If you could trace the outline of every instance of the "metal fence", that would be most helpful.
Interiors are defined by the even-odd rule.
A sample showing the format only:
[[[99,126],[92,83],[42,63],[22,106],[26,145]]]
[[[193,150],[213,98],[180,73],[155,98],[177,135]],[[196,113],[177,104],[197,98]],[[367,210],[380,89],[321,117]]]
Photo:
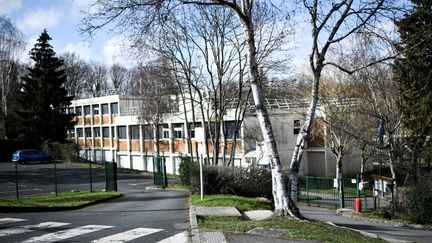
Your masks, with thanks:
[[[106,190],[113,191],[117,190],[117,165],[111,162],[97,163],[89,163],[78,165],[74,164],[54,162],[50,163],[39,163],[23,164],[7,162],[8,163],[0,163],[0,198],[19,198],[55,194],[63,192],[80,191],[99,191]]]
[[[303,178],[302,182],[300,184],[300,192],[299,201],[305,202],[309,205],[322,206],[327,207],[340,208],[342,204],[344,208],[354,208],[354,203],[356,198],[360,198],[362,202],[362,209],[375,209],[379,207],[389,206],[389,201],[383,198],[377,197],[374,196],[373,191],[371,187],[365,186],[361,190],[359,178],[342,178],[343,186],[343,193],[339,194],[336,180],[332,178],[310,177],[308,176]]]

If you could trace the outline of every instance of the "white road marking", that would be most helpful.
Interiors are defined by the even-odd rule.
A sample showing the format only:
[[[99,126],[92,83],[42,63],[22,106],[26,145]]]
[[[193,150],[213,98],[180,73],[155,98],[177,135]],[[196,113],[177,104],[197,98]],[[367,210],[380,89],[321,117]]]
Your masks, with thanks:
[[[186,231],[179,233],[173,236],[162,240],[156,243],[187,243],[188,241],[188,235],[187,237],[188,232]]]
[[[41,223],[33,225],[28,225],[15,227],[6,229],[0,230],[0,237],[2,236],[6,236],[19,234],[31,232],[36,230],[40,230],[42,229],[58,227],[66,225],[69,225],[69,223],[53,222],[43,222],[45,223]]]
[[[105,229],[111,228],[114,226],[94,225],[88,225],[75,228],[60,231],[31,238],[21,243],[43,242],[47,243],[48,242],[52,242],[59,241],[77,236],[97,231]]]
[[[1,218],[0,220],[0,224],[3,224],[17,222],[26,221],[26,219],[10,218]]]
[[[121,242],[125,242],[136,239],[142,237],[146,235],[152,234],[157,232],[162,231],[162,229],[142,228],[136,228],[131,230],[116,234],[92,241],[92,243],[98,243]]]

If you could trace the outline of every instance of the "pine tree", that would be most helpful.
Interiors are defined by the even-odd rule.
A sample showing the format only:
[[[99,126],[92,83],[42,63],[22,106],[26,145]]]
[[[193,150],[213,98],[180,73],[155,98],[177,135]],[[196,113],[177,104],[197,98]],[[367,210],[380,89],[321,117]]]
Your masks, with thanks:
[[[394,71],[395,77],[400,84],[404,102],[403,109],[407,126],[415,135],[415,137],[424,137],[432,135],[432,0],[412,0],[414,8],[410,13],[404,16],[404,18],[396,23],[400,35],[401,43],[397,46],[398,50],[402,53],[402,57],[397,59],[394,66]]]
[[[44,141],[48,140],[61,142],[65,140],[67,130],[73,127],[72,114],[65,114],[65,108],[69,106],[73,97],[68,97],[64,84],[66,80],[66,76],[63,66],[63,60],[57,58],[52,46],[48,43],[51,39],[46,30],[44,30],[39,37],[34,47],[30,52],[30,58],[35,62],[32,67],[27,68],[28,74],[22,78],[22,83],[18,99],[21,109],[18,113],[19,121],[21,127],[20,138],[32,141],[39,145]]]

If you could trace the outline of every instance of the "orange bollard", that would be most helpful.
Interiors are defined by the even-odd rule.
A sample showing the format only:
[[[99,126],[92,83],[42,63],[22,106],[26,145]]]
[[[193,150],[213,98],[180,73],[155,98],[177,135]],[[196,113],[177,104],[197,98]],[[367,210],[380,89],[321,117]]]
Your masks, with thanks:
[[[355,201],[355,209],[356,213],[360,213],[361,211],[361,200],[360,198],[356,198]]]

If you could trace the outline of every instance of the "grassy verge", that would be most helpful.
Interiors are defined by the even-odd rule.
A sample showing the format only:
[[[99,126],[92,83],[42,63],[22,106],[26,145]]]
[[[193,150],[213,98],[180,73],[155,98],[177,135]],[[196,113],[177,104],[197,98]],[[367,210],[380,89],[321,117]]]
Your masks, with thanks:
[[[181,183],[177,183],[169,185],[168,184],[168,189],[180,190],[185,191],[189,191],[189,186]]]
[[[385,241],[364,236],[357,232],[332,226],[322,223],[302,221],[295,220],[287,217],[274,217],[266,220],[258,221],[244,221],[244,220],[232,217],[198,217],[198,224],[200,228],[235,232],[245,232],[257,227],[284,229],[288,230],[282,237],[289,239],[293,239],[316,240],[320,242],[357,242],[361,243],[366,242],[385,242]]]
[[[256,210],[267,209],[272,210],[272,205],[261,202],[256,198],[248,198],[231,195],[205,195],[202,201],[200,198],[200,195],[192,195],[192,204],[199,206],[231,206],[235,207],[240,210]]]
[[[58,196],[52,195],[43,196],[35,197],[31,197],[19,199],[0,199],[0,206],[9,207],[38,207],[42,208],[65,207],[72,207],[79,206],[98,201],[115,197],[122,195],[117,192],[68,192],[66,193],[59,193]]]

